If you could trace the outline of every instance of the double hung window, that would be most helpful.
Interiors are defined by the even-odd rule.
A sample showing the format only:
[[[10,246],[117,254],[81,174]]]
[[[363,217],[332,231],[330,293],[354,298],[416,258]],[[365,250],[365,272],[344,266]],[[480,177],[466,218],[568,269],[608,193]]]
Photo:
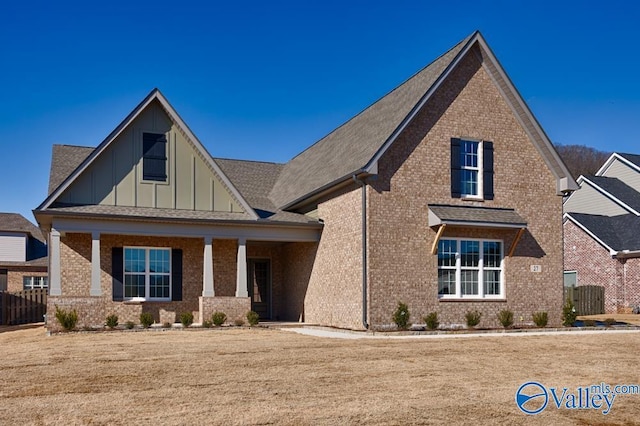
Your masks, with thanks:
[[[124,247],[124,298],[132,300],[171,300],[171,250],[167,248],[154,248]]]

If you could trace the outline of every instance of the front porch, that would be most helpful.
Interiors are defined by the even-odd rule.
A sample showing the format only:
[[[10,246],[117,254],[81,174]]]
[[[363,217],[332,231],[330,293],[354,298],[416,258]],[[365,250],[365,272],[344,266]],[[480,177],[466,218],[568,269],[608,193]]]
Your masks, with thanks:
[[[230,235],[229,229],[208,229],[199,236],[193,235],[197,229],[175,227],[153,228],[155,236],[145,232],[144,226],[138,226],[135,232],[123,232],[122,226],[116,234],[112,230],[85,232],[79,229],[64,229],[59,223],[59,229],[52,229],[50,233],[50,252],[51,258],[49,311],[53,313],[56,306],[67,309],[76,309],[79,315],[78,327],[98,327],[103,325],[107,315],[118,314],[120,324],[130,320],[138,324],[140,312],[150,312],[158,324],[178,322],[182,312],[193,312],[195,323],[202,323],[217,311],[225,312],[229,324],[240,318],[246,321],[246,313],[251,310],[258,312],[261,320],[289,321],[304,322],[304,300],[317,248],[319,233],[317,229],[302,228],[293,232],[289,229],[277,234],[272,230],[238,228],[236,235]],[[166,257],[163,269],[158,267],[153,259],[164,251]],[[56,328],[54,316],[50,315],[50,328]]]

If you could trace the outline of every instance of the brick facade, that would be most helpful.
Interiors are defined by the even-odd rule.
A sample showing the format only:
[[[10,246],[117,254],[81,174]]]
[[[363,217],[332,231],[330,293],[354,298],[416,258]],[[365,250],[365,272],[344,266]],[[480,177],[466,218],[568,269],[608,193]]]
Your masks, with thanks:
[[[556,181],[478,58],[471,54],[464,59],[380,160],[378,179],[372,182],[368,192],[370,320],[373,327],[391,323],[391,317],[398,301],[407,303],[412,314],[412,321],[420,323],[423,316],[430,312],[437,311],[443,324],[465,324],[464,313],[477,308],[484,316],[480,326],[499,326],[495,313],[505,309],[513,310],[516,321],[531,322],[532,312],[548,311],[550,325],[558,325],[561,320],[562,288],[562,198],[556,195]],[[429,203],[489,207],[513,208],[528,222],[528,229],[519,243],[513,257],[505,257],[504,266],[506,299],[502,301],[439,301],[437,293],[437,256],[430,254],[436,231],[428,227],[428,208]],[[466,137],[494,141],[494,199],[481,202],[451,198],[450,169],[450,143],[452,137]],[[517,230],[488,230],[448,227],[443,236],[503,239],[505,256]],[[542,272],[530,273],[531,265],[541,265]]]
[[[563,227],[564,231],[565,263],[564,270],[577,272],[577,285],[594,285],[603,286],[605,290],[605,313],[629,313],[636,307],[640,306],[640,259],[636,258],[622,259],[613,258],[607,249],[598,243],[590,236],[571,221],[567,220]]]
[[[48,276],[46,267],[20,266],[0,266],[0,269],[7,269],[7,292],[18,292],[24,290],[23,281],[23,277],[46,277]]]

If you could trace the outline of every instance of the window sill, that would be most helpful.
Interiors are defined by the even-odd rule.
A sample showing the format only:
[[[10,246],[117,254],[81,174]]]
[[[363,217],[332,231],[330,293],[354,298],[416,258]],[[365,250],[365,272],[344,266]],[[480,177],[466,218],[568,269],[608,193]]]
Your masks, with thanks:
[[[507,302],[506,298],[470,298],[448,297],[439,297],[438,300],[440,302],[492,302]]]
[[[147,303],[165,303],[173,301],[170,299],[153,299],[149,300],[145,299],[136,299],[134,300],[125,300],[122,302],[126,305],[139,305]]]
[[[468,201],[483,202],[485,201],[483,197],[477,196],[462,196],[461,199],[463,201]]]

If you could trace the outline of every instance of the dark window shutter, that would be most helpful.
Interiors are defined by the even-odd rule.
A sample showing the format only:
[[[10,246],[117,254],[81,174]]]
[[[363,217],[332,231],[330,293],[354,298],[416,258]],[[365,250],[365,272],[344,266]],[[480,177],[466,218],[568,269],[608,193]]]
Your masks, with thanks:
[[[494,153],[493,142],[488,141],[484,141],[482,145],[483,145],[483,193],[484,199],[490,200],[494,200]]]
[[[167,140],[165,134],[143,133],[143,180],[166,181],[167,176],[166,172],[167,148]]]
[[[456,138],[452,138],[451,141],[451,196],[454,198],[461,198],[461,177],[460,154],[460,139]]]
[[[112,247],[112,269],[111,273],[112,277],[112,301],[122,301],[124,298],[124,287],[123,283],[124,277],[123,252],[123,247]]]
[[[172,275],[171,273],[172,281],[172,301],[181,301],[182,299],[182,254],[183,254],[181,249],[173,249],[171,254],[172,260]]]

